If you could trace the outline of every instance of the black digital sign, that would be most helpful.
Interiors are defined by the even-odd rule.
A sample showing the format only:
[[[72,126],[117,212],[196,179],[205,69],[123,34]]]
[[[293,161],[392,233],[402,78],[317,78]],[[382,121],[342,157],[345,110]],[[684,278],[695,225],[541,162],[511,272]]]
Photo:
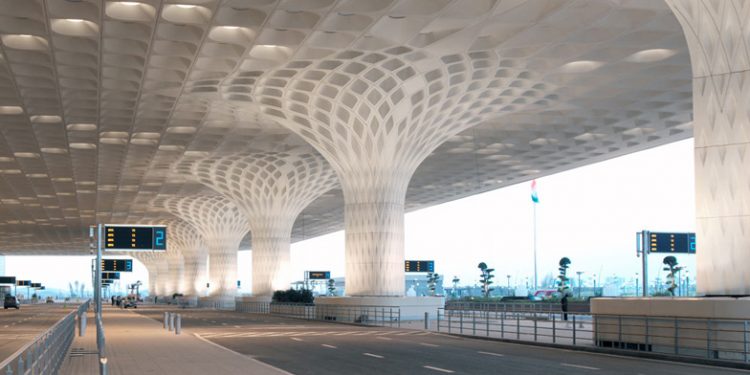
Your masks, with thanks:
[[[11,284],[15,285],[16,283],[16,277],[14,276],[0,276],[0,284]]]
[[[104,249],[108,251],[140,251],[144,250],[155,251],[166,251],[167,234],[165,226],[151,226],[119,225],[104,225]]]
[[[434,272],[434,261],[414,260],[406,260],[405,263],[405,272]]]
[[[308,271],[308,278],[310,279],[317,280],[315,279],[319,280],[326,279],[324,280],[330,279],[330,272],[328,271]]]
[[[17,280],[16,285],[19,286],[30,286],[31,284],[31,280]]]
[[[120,278],[120,273],[118,272],[102,272],[102,279],[105,280],[119,280]]]
[[[695,233],[679,233],[657,232],[650,232],[648,242],[648,251],[651,253],[679,253],[694,254],[696,251]]]
[[[42,286],[42,284],[40,283],[31,283],[30,287],[31,286],[33,288],[41,288]]]
[[[128,259],[102,259],[101,268],[102,272],[132,272],[133,267],[132,264],[132,260]]]

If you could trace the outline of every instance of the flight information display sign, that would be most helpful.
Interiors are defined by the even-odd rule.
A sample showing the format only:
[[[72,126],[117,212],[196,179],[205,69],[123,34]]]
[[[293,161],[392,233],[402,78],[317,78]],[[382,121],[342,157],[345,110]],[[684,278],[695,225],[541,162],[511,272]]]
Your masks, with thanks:
[[[16,283],[16,277],[14,276],[0,276],[0,284],[11,284],[15,285]]]
[[[316,279],[320,280],[325,279],[325,280],[330,279],[330,271],[308,271],[308,278],[311,279],[316,280]]]
[[[405,260],[405,272],[434,272],[435,267],[434,266],[434,261],[430,260]]]
[[[133,269],[132,260],[128,259],[102,259],[101,270],[104,272],[132,272]]]
[[[31,283],[30,287],[31,286],[33,288],[41,288],[42,286],[42,284],[40,283]]]
[[[120,273],[118,272],[102,272],[102,279],[105,280],[119,280],[120,278]]]
[[[648,251],[651,253],[679,253],[694,254],[696,251],[696,244],[695,233],[680,233],[658,232],[650,232],[648,242]]]
[[[30,286],[31,284],[31,280],[17,280],[16,285],[19,286]]]
[[[167,236],[166,226],[150,226],[128,225],[116,225],[108,224],[104,226],[104,249],[108,251],[166,251]]]

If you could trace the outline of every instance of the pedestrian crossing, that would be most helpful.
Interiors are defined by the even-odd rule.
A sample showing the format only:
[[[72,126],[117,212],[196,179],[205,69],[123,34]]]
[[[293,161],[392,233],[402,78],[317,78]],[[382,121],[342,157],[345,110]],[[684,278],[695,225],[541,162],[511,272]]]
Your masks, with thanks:
[[[323,336],[327,337],[348,336],[370,336],[374,337],[391,336],[423,336],[432,335],[432,332],[416,331],[385,331],[363,330],[354,330],[352,331],[269,331],[222,332],[207,332],[199,333],[199,336],[209,339],[214,338],[260,338],[283,337],[306,337]]]

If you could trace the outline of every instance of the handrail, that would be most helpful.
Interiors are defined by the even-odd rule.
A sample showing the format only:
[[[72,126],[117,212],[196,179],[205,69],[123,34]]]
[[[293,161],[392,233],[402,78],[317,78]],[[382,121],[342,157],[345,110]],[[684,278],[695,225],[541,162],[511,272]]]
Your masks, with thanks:
[[[67,314],[49,328],[35,337],[7,358],[0,363],[0,370],[8,375],[17,374],[19,375],[24,374],[32,369],[37,369],[40,361],[44,362],[42,365],[46,368],[51,366],[53,370],[50,373],[56,372],[66,354],[75,334],[75,316],[88,309],[91,301],[89,300],[79,305],[77,309]],[[53,338],[62,329],[67,329],[67,332],[63,332],[64,337],[57,336]],[[51,357],[47,352],[51,349],[58,351],[51,354],[55,357]],[[47,339],[55,340],[51,348]],[[13,365],[16,364],[15,371],[13,373]],[[59,343],[60,338],[65,340]],[[56,343],[58,347],[53,347]],[[59,347],[60,343],[64,347]],[[24,360],[24,354],[27,354]],[[39,373],[47,373],[43,371]],[[62,327],[66,325],[69,327]]]

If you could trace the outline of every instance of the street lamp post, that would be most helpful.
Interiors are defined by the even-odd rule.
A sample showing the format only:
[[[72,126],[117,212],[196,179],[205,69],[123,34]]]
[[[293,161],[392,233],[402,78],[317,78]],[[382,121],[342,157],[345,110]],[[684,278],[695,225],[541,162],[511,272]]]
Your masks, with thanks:
[[[578,277],[578,283],[577,281],[578,287],[578,299],[581,299],[581,286],[582,288],[581,279],[581,275],[585,272],[581,271],[577,271],[576,273]]]

